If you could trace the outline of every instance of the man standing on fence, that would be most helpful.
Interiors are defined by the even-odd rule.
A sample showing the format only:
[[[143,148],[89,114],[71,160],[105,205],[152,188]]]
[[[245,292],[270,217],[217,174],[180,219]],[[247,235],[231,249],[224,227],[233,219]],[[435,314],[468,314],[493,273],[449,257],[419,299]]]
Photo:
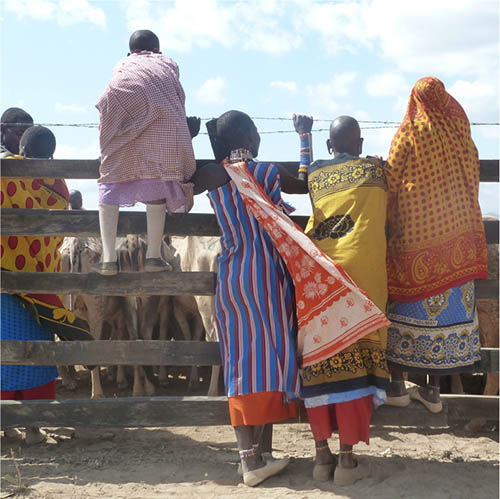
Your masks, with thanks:
[[[94,266],[93,270],[103,275],[117,274],[118,268],[115,246],[119,206],[133,206],[137,201],[147,204],[147,232],[148,244],[145,263],[145,271],[156,272],[170,269],[169,265],[160,258],[160,250],[166,213],[188,212],[192,206],[193,198],[192,184],[188,183],[195,170],[195,160],[191,140],[199,128],[199,119],[192,119],[188,127],[184,104],[185,95],[179,80],[179,68],[173,60],[161,54],[158,37],[149,30],[141,30],[133,33],[129,41],[130,53],[116,65],[110,82],[96,104],[100,114],[100,137],[101,159],[99,185],[99,214],[103,251],[102,262]]]

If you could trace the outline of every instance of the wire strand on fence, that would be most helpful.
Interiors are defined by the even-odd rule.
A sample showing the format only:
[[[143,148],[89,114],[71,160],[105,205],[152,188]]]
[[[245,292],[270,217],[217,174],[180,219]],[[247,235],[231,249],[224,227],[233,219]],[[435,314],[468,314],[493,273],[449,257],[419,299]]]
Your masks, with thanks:
[[[376,126],[361,126],[360,128],[364,130],[371,130],[397,128],[401,122],[384,120],[357,120],[361,124],[373,124]],[[88,128],[95,129],[99,127],[99,123],[36,123],[36,125],[51,127],[65,127]],[[294,119],[290,117],[252,117],[253,120],[272,121],[291,121]],[[295,130],[269,130],[265,131],[260,131],[259,134],[279,134],[296,133]],[[470,126],[499,126],[500,122],[471,122]],[[329,131],[328,128],[312,129],[313,133]],[[334,121],[329,119],[314,119],[315,122],[329,122]],[[3,123],[7,125],[26,125],[26,123]],[[203,121],[207,121],[213,118],[199,118]],[[209,135],[205,132],[200,132],[199,135]]]

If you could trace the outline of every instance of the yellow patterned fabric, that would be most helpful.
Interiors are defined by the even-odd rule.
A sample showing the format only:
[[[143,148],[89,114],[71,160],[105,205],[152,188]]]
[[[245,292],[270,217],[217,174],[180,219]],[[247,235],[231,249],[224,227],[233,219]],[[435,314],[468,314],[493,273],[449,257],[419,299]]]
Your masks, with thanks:
[[[479,178],[479,162],[478,153],[471,136],[469,122],[463,109],[453,97],[447,93],[441,81],[430,76],[419,80],[413,88],[405,117],[391,144],[386,173],[389,191],[388,217],[389,233],[387,261],[390,300],[409,302],[435,295],[471,280],[486,278],[487,264],[485,234],[478,200]]]
[[[343,154],[329,161],[317,161],[309,167],[308,185],[313,208],[313,212],[305,231],[316,245],[344,269],[357,286],[363,290],[379,309],[385,310],[387,301],[386,250],[385,230],[387,202],[387,190],[383,164],[374,158],[360,158]],[[383,389],[387,389],[388,371],[386,355],[387,328],[381,328],[365,336],[341,352],[302,370],[304,397],[315,396],[323,393],[351,391],[373,385]]]
[[[55,272],[60,270],[60,256],[58,250],[63,241],[63,237],[47,236],[1,236],[1,268],[12,271],[35,272]],[[68,205],[69,194],[64,179],[1,178],[1,208],[52,209],[67,209]],[[17,155],[12,158],[23,158]]]

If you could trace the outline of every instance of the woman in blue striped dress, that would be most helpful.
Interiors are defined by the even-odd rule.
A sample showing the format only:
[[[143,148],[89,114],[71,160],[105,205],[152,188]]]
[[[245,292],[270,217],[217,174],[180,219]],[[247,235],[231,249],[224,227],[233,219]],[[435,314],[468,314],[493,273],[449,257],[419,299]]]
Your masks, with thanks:
[[[217,325],[231,420],[237,436],[245,484],[253,486],[284,469],[289,460],[263,460],[261,452],[270,452],[271,423],[282,421],[297,414],[296,400],[299,396],[300,384],[295,353],[296,323],[294,312],[294,294],[293,283],[284,263],[270,238],[247,209],[238,191],[221,163],[207,165],[199,170],[193,179],[196,193],[206,190],[220,227],[222,250],[218,259],[218,274],[216,294]],[[217,161],[229,157],[231,161],[247,161],[248,169],[276,205],[288,213],[293,210],[281,199],[281,181],[293,187],[298,181],[270,163],[259,163],[251,159],[257,155],[260,138],[253,122],[245,113],[230,111],[206,124]]]

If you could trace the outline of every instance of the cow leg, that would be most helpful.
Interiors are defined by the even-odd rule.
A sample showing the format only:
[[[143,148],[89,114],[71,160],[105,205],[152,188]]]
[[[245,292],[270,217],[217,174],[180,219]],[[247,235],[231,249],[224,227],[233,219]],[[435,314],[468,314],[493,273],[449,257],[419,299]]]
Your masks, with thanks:
[[[182,335],[185,341],[189,341],[194,339],[190,331],[189,323],[186,316],[186,310],[187,308],[184,304],[182,298],[178,299],[178,303],[174,303],[173,310],[176,320]],[[190,391],[192,387],[194,376],[197,375],[197,367],[192,365],[191,372],[188,387],[188,391]]]
[[[93,399],[100,398],[104,398],[104,394],[101,382],[100,373],[100,367],[95,367],[91,372],[91,398]]]
[[[194,333],[192,339],[194,341],[200,341],[203,335],[204,330],[202,322],[200,316],[195,316],[194,320],[193,329]],[[190,392],[193,388],[199,384],[199,375],[198,370],[199,372],[198,366],[194,365],[190,367],[191,369],[190,377],[188,385],[188,392]]]
[[[451,392],[454,394],[464,394],[463,384],[462,383],[461,376],[458,372],[458,374],[455,374],[451,375]]]
[[[167,341],[167,333],[170,302],[169,297],[162,297],[160,304],[159,336],[159,341]],[[160,386],[165,387],[168,383],[168,379],[167,366],[161,365],[159,368],[159,373],[158,375]]]
[[[483,395],[494,395],[492,396],[498,395],[499,391],[499,374],[492,373],[488,373],[487,375],[486,373],[486,384],[483,393]]]
[[[218,387],[221,366],[215,365],[213,365],[211,371],[211,378],[209,387],[207,396],[218,396],[219,392]]]
[[[119,365],[118,367],[117,365],[116,376],[116,382],[119,389],[122,390],[127,388],[129,383],[126,374],[125,366],[121,365]]]
[[[76,390],[77,386],[77,382],[74,374],[75,372],[73,366],[62,366],[62,365],[58,367],[59,374],[62,380],[62,383],[65,388],[71,391]]]
[[[134,366],[134,375],[133,392],[133,396],[135,397],[139,397],[144,396],[145,392],[144,391],[144,387],[142,381],[142,375],[141,371],[140,366]]]
[[[94,337],[97,341],[101,339],[103,335],[105,302],[104,298],[97,296],[87,296],[86,301],[87,307],[89,311],[88,318],[89,329]],[[104,398],[104,394],[101,382],[100,373],[100,367],[96,367],[91,372],[91,379],[92,383],[91,394],[91,398]]]

